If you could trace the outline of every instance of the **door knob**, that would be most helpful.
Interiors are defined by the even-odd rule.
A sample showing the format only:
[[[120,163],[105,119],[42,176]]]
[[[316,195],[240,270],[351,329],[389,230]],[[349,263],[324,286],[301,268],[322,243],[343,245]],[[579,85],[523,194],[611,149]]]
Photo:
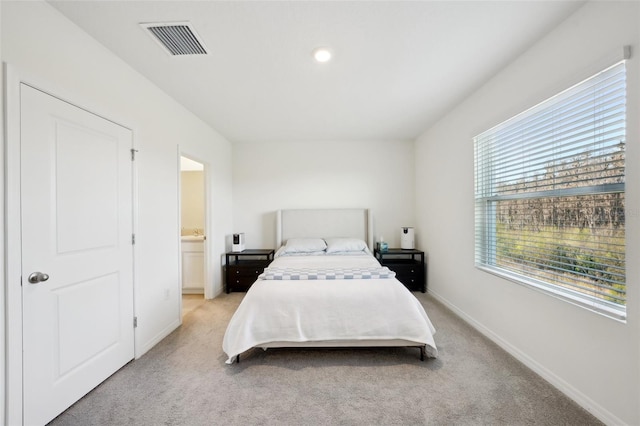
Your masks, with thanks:
[[[32,284],[36,284],[37,283],[46,281],[49,279],[49,275],[39,272],[33,272],[35,273],[31,273],[28,277],[28,282]]]

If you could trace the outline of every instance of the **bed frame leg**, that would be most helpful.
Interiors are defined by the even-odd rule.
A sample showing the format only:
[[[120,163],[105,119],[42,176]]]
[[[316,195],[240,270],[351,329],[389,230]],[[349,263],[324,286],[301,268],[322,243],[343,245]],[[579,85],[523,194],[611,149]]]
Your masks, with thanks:
[[[239,363],[240,361],[240,357],[239,353],[236,357],[236,362]]]
[[[421,346],[420,349],[420,360],[423,361],[425,360],[426,346]]]

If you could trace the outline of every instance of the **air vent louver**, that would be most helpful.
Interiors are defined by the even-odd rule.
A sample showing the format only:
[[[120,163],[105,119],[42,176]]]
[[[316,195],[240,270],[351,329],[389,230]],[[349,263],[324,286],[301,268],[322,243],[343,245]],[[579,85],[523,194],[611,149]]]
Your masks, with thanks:
[[[190,23],[154,23],[150,24],[140,24],[145,28],[153,35],[155,40],[162,46],[172,55],[176,56],[185,55],[206,55],[207,51]]]

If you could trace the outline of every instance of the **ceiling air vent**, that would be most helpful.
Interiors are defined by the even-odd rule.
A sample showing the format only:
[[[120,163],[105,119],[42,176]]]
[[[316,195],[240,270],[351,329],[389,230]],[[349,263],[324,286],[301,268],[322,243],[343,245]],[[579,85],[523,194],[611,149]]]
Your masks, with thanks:
[[[147,23],[139,24],[144,28],[146,28],[156,41],[173,56],[191,55],[206,55],[207,51],[204,46],[204,44],[197,35],[190,23],[186,22],[178,23]]]

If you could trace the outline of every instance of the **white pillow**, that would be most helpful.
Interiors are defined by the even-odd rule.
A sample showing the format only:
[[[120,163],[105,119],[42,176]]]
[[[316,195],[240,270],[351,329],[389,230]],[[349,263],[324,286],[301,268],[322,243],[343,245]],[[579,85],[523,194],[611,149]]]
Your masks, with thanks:
[[[308,253],[322,251],[326,249],[327,245],[323,239],[319,238],[291,238],[286,242],[284,253]]]
[[[355,238],[326,238],[327,247],[326,251],[329,255],[329,253],[360,252],[367,252],[368,248],[366,243],[363,240]]]
[[[306,256],[304,257],[313,256],[322,256],[326,255],[326,251],[322,250],[321,251],[305,252],[287,252],[285,251],[286,247],[285,246],[281,246],[276,252],[273,258],[277,258],[283,256],[291,257],[298,256]]]

